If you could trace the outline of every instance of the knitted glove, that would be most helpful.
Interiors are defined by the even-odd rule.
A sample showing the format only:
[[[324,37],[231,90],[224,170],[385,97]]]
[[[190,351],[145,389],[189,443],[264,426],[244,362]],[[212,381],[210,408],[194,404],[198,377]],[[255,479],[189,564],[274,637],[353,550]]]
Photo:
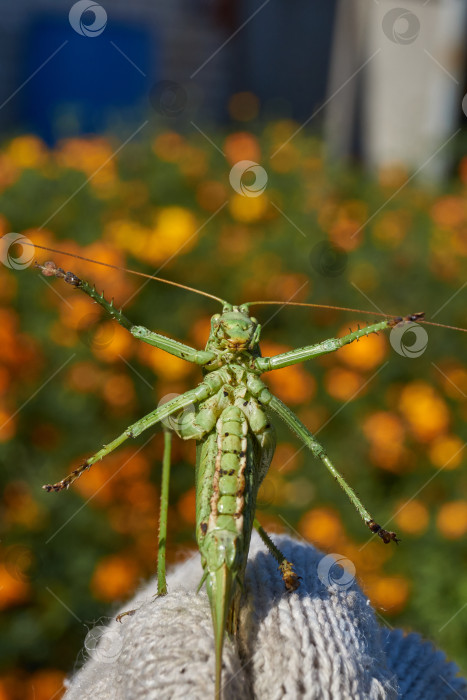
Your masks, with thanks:
[[[286,593],[276,562],[254,533],[246,572],[245,593],[237,641],[226,638],[223,654],[223,700],[251,699],[270,700],[305,698],[311,700],[396,700],[467,700],[466,681],[457,676],[458,668],[447,661],[443,653],[416,634],[405,635],[401,630],[392,630],[379,626],[369,602],[353,579],[315,548],[283,536],[274,538],[301,578],[299,589],[293,593]],[[110,623],[108,627],[95,627],[88,633],[85,645],[86,663],[69,682],[64,700],[165,700],[181,698],[209,700],[214,696],[214,647],[211,615],[206,593],[194,593],[202,576],[198,554],[176,568],[168,577],[169,594],[155,600],[156,582],[146,585],[121,611],[138,608],[135,614]]]

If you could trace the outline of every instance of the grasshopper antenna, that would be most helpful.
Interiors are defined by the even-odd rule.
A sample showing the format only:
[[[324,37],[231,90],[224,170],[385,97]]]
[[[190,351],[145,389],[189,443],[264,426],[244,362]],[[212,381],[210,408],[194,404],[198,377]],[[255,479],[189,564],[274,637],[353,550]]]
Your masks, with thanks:
[[[397,322],[407,320],[428,325],[436,326],[463,332],[467,332],[467,329],[460,327],[438,323],[430,321],[424,320],[424,312],[419,312],[411,315],[404,318],[397,316],[380,312],[372,311],[322,304],[306,303],[302,302],[272,301],[255,301],[243,304],[243,306],[268,305],[292,306],[324,309],[346,311],[354,313],[365,314],[373,316],[379,316],[391,319]]]
[[[21,245],[28,246],[54,253],[71,257],[88,262],[135,275],[157,281],[189,291],[215,300],[224,305],[227,303],[224,300],[216,296],[186,285],[145,273],[92,259],[72,253],[54,249],[47,247],[32,243],[21,241]],[[44,271],[44,267],[36,262],[35,265]]]

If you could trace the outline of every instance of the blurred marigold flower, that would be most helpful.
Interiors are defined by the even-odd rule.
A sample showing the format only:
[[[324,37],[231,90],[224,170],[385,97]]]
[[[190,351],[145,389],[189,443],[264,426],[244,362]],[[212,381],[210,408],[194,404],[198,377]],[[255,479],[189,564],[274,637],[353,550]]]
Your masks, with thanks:
[[[329,507],[318,507],[307,512],[301,519],[298,526],[298,530],[306,538],[318,546],[322,546],[327,548],[337,545],[344,535],[344,533],[340,517],[337,511]]]
[[[467,216],[467,205],[464,197],[449,195],[439,198],[431,208],[431,216],[437,225],[449,228],[458,226],[466,220]]]
[[[223,148],[228,162],[231,166],[243,160],[248,160],[259,163],[261,156],[261,151],[259,143],[257,139],[253,134],[246,132],[236,132],[226,137]]]
[[[36,136],[30,135],[25,135],[14,138],[7,147],[6,152],[12,163],[20,168],[41,168],[47,163],[49,155],[48,149],[42,140]]]
[[[405,432],[403,424],[399,417],[393,413],[382,411],[378,411],[366,417],[363,424],[363,432],[371,444],[370,455],[372,462],[381,468],[397,473],[404,471],[406,464],[404,442]]]
[[[154,152],[161,160],[174,163],[179,161],[185,152],[187,147],[186,139],[181,135],[175,132],[168,131],[160,134],[155,138],[152,144],[152,148]]]
[[[299,404],[312,399],[316,391],[316,381],[301,365],[293,365],[269,373],[267,377],[267,381],[273,393],[286,403],[294,405]],[[269,342],[264,342],[262,345],[264,356],[270,356],[285,352],[291,349],[290,347]]]
[[[399,408],[406,420],[414,436],[421,442],[428,442],[447,430],[450,420],[449,412],[446,404],[432,386],[422,381],[416,381],[410,383],[403,388],[399,399]]]
[[[31,697],[26,700],[58,700],[62,695],[61,690],[65,693],[65,687],[64,683],[66,675],[63,671],[52,669],[46,669],[35,672],[30,678],[30,687],[32,691]]]
[[[106,557],[99,562],[94,571],[91,582],[91,589],[96,598],[108,602],[120,599],[128,595],[134,588],[138,580],[139,572],[139,568],[135,560],[129,556],[117,555]]]
[[[429,457],[435,467],[451,470],[456,468],[462,463],[462,451],[465,446],[464,442],[456,435],[441,435],[433,440],[429,449]]]
[[[120,373],[109,377],[104,383],[102,394],[105,400],[110,404],[117,407],[130,407],[133,403],[135,398],[135,394],[133,382],[127,375]]]
[[[402,611],[407,603],[410,591],[410,582],[406,579],[400,576],[386,576],[376,577],[368,576],[365,580],[365,590],[369,597],[373,605],[382,610],[386,614],[395,615]]]
[[[354,369],[364,371],[372,370],[382,363],[388,351],[388,342],[386,337],[382,334],[378,334],[372,333],[356,342],[351,343],[340,348],[337,358]],[[349,330],[347,327],[342,327],[338,333],[338,337],[348,334]],[[357,326],[352,324],[351,329],[353,331],[357,330]]]
[[[200,183],[196,191],[196,197],[199,204],[205,210],[212,212],[217,211],[221,205],[227,201],[228,197],[228,193],[226,188],[222,183],[212,180]]]
[[[239,194],[232,194],[229,205],[230,212],[233,218],[238,221],[244,223],[252,223],[261,219],[267,211],[268,205],[268,197],[264,194],[257,197],[250,197]]]
[[[429,522],[429,511],[425,504],[418,500],[413,500],[406,502],[401,502],[395,506],[397,511],[394,517],[395,522],[400,529],[412,535],[417,535],[421,534],[427,529]]]
[[[179,514],[183,519],[187,523],[193,525],[196,523],[196,492],[195,488],[191,488],[180,497],[177,503],[177,510]]]
[[[448,502],[442,505],[437,516],[437,526],[442,535],[448,539],[457,539],[464,536],[467,532],[467,501],[462,500]]]
[[[141,343],[138,348],[138,354],[140,361],[150,367],[159,376],[168,382],[186,378],[192,372],[193,368],[191,364],[185,360],[169,354],[157,348]]]
[[[0,609],[6,609],[13,606],[22,604],[28,601],[30,597],[30,588],[29,583],[17,577],[13,577],[4,564],[0,564]]]
[[[355,372],[339,367],[335,367],[326,372],[324,379],[324,383],[327,393],[335,399],[341,401],[346,401],[350,400],[358,395],[361,396],[364,384],[364,378]]]

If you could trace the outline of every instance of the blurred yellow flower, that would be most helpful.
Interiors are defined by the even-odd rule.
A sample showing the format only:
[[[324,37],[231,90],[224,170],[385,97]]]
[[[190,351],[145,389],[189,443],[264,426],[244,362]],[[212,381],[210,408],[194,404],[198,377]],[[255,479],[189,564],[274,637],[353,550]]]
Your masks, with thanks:
[[[268,199],[266,195],[262,194],[257,197],[251,197],[238,194],[233,194],[230,199],[229,207],[232,217],[239,222],[250,223],[260,220],[266,212],[268,207]]]
[[[20,168],[39,168],[45,165],[48,159],[48,150],[43,141],[37,137],[32,135],[25,135],[14,138],[7,147],[6,152],[12,163]]]
[[[442,535],[448,539],[457,539],[464,536],[467,532],[467,501],[462,500],[448,502],[442,505],[438,513],[437,520],[437,526]]]
[[[155,154],[162,160],[168,162],[178,162],[186,150],[187,146],[186,139],[181,135],[175,132],[168,131],[160,134],[155,138],[152,144],[152,148]]]
[[[380,411],[372,414],[366,417],[363,424],[363,431],[366,437],[371,444],[370,455],[372,462],[381,468],[397,473],[404,471],[406,464],[404,442],[405,432],[403,424],[399,417],[395,414],[390,412]]]
[[[427,529],[429,522],[429,511],[425,504],[418,500],[414,499],[408,502],[399,502],[395,507],[397,512],[394,518],[397,527],[403,531],[413,535],[418,535],[422,533]]]
[[[374,239],[378,241],[386,248],[394,248],[398,246],[404,238],[413,221],[410,212],[404,210],[387,212],[381,215],[374,223],[372,229],[372,235]]]
[[[165,381],[170,382],[185,378],[191,373],[193,368],[191,363],[167,353],[157,348],[141,343],[138,348],[138,354],[141,361],[152,368],[155,373]]]
[[[430,445],[429,454],[430,459],[435,467],[447,469],[455,469],[461,464],[463,455],[463,450],[465,446],[464,442],[456,435],[441,435],[433,440]]]
[[[399,400],[399,408],[406,420],[414,436],[421,442],[428,442],[446,431],[450,421],[449,411],[446,404],[432,386],[422,381],[416,381],[410,383],[403,388]]]

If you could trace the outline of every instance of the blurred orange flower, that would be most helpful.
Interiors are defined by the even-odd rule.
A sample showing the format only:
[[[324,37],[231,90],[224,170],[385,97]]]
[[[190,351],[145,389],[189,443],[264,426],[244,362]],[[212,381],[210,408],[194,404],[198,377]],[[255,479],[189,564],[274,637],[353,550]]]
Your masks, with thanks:
[[[416,381],[410,383],[403,388],[399,400],[399,408],[407,421],[414,436],[421,442],[428,442],[446,431],[449,425],[450,419],[448,408],[443,400],[431,385],[422,381]]]
[[[116,555],[106,557],[98,563],[92,577],[91,584],[91,589],[96,598],[108,602],[116,600],[125,597],[132,592],[138,580],[139,570],[134,558],[127,556]]]
[[[462,452],[465,446],[464,442],[456,435],[442,435],[432,440],[434,441],[430,444],[429,455],[432,462],[435,467],[448,469],[448,470],[457,468],[461,464],[463,455]]]
[[[237,132],[228,136],[225,141],[223,149],[225,153],[228,163],[232,166],[238,162],[244,160],[248,160],[259,163],[261,156],[261,152],[259,143],[255,136],[247,132]]]
[[[350,400],[358,395],[361,396],[363,392],[364,379],[360,374],[343,368],[336,367],[331,369],[325,374],[324,381],[324,385],[328,394],[339,401],[346,401]]]
[[[365,590],[369,596],[373,605],[380,609],[386,614],[394,615],[402,611],[407,602],[410,591],[410,582],[406,579],[400,576],[392,576],[374,577],[368,576],[365,580]]]
[[[442,505],[437,516],[437,526],[442,535],[448,539],[457,539],[464,536],[467,532],[467,501],[461,500],[448,502]]]
[[[429,511],[425,504],[420,501],[415,499],[408,502],[401,502],[395,506],[397,510],[394,520],[400,529],[412,535],[417,535],[421,534],[427,529],[429,522]]]
[[[13,577],[4,564],[0,564],[0,609],[6,609],[13,606],[22,604],[28,601],[30,596],[30,588],[29,583],[17,577]]]
[[[388,342],[386,337],[382,334],[378,334],[372,333],[339,349],[337,355],[338,359],[356,370],[366,371],[371,370],[380,365],[382,361],[387,354],[388,348]],[[342,327],[337,335],[340,337],[349,333],[348,327]],[[352,332],[358,329],[354,323],[351,327]]]
[[[296,364],[291,366],[270,372],[267,377],[267,382],[270,386],[273,393],[286,403],[294,405],[299,404],[312,399],[316,391],[316,380],[300,365]],[[290,347],[272,343],[268,341],[263,343],[263,356],[271,356],[285,352],[291,349]]]
[[[179,514],[187,524],[196,524],[196,492],[195,488],[191,488],[186,492],[182,495],[177,504],[177,510]]]
[[[318,546],[329,548],[329,547],[337,545],[344,535],[343,529],[340,517],[337,511],[328,507],[318,507],[307,512],[300,521],[298,527],[299,532],[308,540]]]
[[[30,698],[28,700],[59,700],[65,691],[64,682],[66,675],[63,671],[52,669],[46,669],[37,672],[32,675],[30,679],[30,687],[32,691]]]

